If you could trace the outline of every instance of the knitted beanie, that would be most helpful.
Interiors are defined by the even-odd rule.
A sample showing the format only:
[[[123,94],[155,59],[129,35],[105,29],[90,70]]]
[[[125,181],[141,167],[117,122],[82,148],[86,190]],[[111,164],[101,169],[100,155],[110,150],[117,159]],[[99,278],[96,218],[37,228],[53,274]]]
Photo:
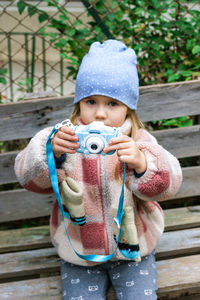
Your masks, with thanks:
[[[138,85],[138,75],[136,66],[137,62],[137,58],[133,49],[129,48],[121,42],[116,40],[107,40],[102,44],[98,42],[94,42],[91,46],[87,55],[85,55],[80,66],[76,80],[75,96],[74,103],[77,103],[84,98],[94,95],[99,95],[111,97],[121,102],[133,110],[137,109],[137,104],[139,92]]]

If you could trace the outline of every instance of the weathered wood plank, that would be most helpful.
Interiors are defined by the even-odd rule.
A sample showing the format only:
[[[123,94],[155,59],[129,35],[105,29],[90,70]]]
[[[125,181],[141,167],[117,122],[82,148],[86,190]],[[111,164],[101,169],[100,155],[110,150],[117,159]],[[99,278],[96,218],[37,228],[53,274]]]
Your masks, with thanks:
[[[45,216],[49,216],[51,212],[53,203],[55,198],[53,194],[51,195],[46,195],[34,193],[24,190],[19,189],[19,190],[6,191],[0,192],[0,222],[6,222],[16,220],[21,220],[38,217]],[[183,175],[184,179],[180,190],[174,198],[174,199],[178,199],[188,197],[196,196],[200,194],[200,167],[190,167],[186,168],[183,168]]]
[[[48,126],[52,126],[61,120],[68,118],[73,108],[73,101],[72,97],[61,97],[57,98],[24,101],[26,102],[11,103],[6,105],[0,105],[0,129],[5,131],[4,133],[0,133],[0,140],[3,141],[8,140],[21,139],[31,137],[40,130]],[[13,128],[18,129],[13,131]],[[9,137],[5,136],[9,134]]]
[[[4,253],[29,250],[40,249],[50,247],[52,246],[50,239],[49,230],[49,226],[42,226],[40,227],[36,227],[20,229],[0,231],[0,253]],[[157,246],[156,255],[157,259],[164,259],[189,254],[195,254],[199,253],[200,245],[200,228],[195,228],[191,229],[169,232],[165,232],[161,238]]]
[[[157,259],[161,259],[172,258],[172,257],[188,255],[195,254],[199,254],[200,252],[200,227],[198,228],[169,232],[165,232],[162,236],[156,248],[156,257]]]
[[[33,193],[25,190],[21,190],[4,191],[0,193],[0,222],[6,222],[15,220],[21,220],[34,218],[46,216],[49,216],[51,213],[55,199],[54,195],[46,195]]]
[[[0,184],[14,183],[18,181],[15,174],[14,169],[15,158],[19,152],[20,151],[11,151],[13,152],[1,153],[0,154],[0,171],[1,169],[0,178]]]
[[[53,276],[51,277],[44,278],[29,280],[25,280],[16,282],[12,282],[3,284],[0,284],[0,298],[2,299],[15,300],[30,300],[34,299],[39,300],[63,300],[61,293],[61,288],[60,277],[58,276]]]
[[[44,127],[51,126],[60,121],[69,117],[73,107],[73,97],[57,97],[59,98],[40,99],[8,104],[4,105],[0,105],[0,139],[1,141],[18,139],[30,137]],[[172,118],[187,115],[196,115],[200,114],[200,81],[196,80],[197,81],[192,81],[141,87],[140,90],[140,98],[138,108],[138,114],[142,121],[158,120]],[[17,129],[19,130],[13,130],[13,128]]]
[[[182,296],[200,292],[200,255],[194,255],[190,256],[186,256],[178,258],[161,261],[157,262],[158,274],[158,284],[159,290],[158,295],[164,297],[168,296],[170,300],[170,298]]]
[[[16,252],[4,254],[0,255],[0,280],[10,278],[14,278],[23,276],[34,275],[46,274],[51,272],[55,272],[59,271],[60,263],[60,258],[58,257],[54,248],[47,248],[45,249],[41,249],[28,251]]]
[[[200,195],[200,167],[188,167],[182,169],[183,173],[183,182],[180,188],[180,189],[174,198],[175,199],[177,199],[189,197],[196,196]]]
[[[17,251],[33,250],[35,249],[51,247],[52,245],[50,238],[49,227],[49,225],[46,225],[42,226],[34,227],[18,229],[6,230],[1,230],[0,233],[0,253],[12,252]]]
[[[166,150],[170,151],[172,154],[178,158],[197,156],[200,155],[200,125],[195,125],[197,126],[193,126],[171,129],[155,131],[151,132],[157,139],[159,144],[163,146]]]
[[[30,300],[34,299],[41,300],[62,300],[61,291],[61,285],[59,276],[53,276],[51,277],[43,278],[30,280],[26,280],[17,282],[12,282],[4,284],[0,284],[0,294],[2,297],[2,299],[17,300],[15,299],[26,300]],[[199,300],[199,295],[188,296],[178,297],[179,300]],[[116,298],[112,290],[106,300],[115,300]],[[162,300],[164,298],[158,297],[158,300]]]
[[[200,145],[199,141],[200,131],[200,125],[198,125],[189,127],[157,131],[151,133],[157,138],[159,143],[165,148],[178,158],[196,156],[200,155]],[[0,154],[0,169],[2,170],[0,174],[0,184],[10,183],[13,182],[18,182],[14,172],[14,164],[15,158],[19,151],[14,151],[12,152],[4,153]]]
[[[56,251],[52,248],[40,250],[42,249],[33,251],[34,247],[40,246],[42,248],[45,244],[45,248],[50,243],[49,232],[48,226],[43,227],[30,228],[14,230],[8,230],[0,233],[0,253],[7,251],[31,249],[31,251],[20,252],[11,254],[12,253],[5,254],[0,257],[0,276],[1,280],[5,276],[23,276],[26,271],[28,275],[34,274],[43,273],[43,265],[47,259],[56,257]],[[189,254],[194,254],[199,253],[200,245],[200,228],[195,228],[195,229],[175,231],[176,232],[165,232],[162,237],[157,247],[156,256],[159,259],[166,259],[166,258]],[[34,264],[34,269],[33,271],[32,264]]]
[[[184,297],[185,295],[189,295],[200,292],[200,264],[196,262],[200,262],[200,255],[196,255],[192,256],[184,257],[172,259],[157,262],[158,274],[158,288],[159,286],[158,294],[160,300],[165,297],[169,299],[176,298]],[[56,297],[50,299],[60,299],[59,294],[61,291],[61,284],[59,275],[52,277],[44,278],[1,284],[0,285],[0,295],[8,298],[9,295],[9,300],[16,299],[30,299],[34,297],[40,299],[48,299],[51,297]],[[43,298],[45,294],[48,297]],[[47,268],[49,264],[48,262]]]
[[[141,87],[140,94],[138,109],[138,114],[142,121],[149,121],[156,120],[173,118],[186,115],[198,115],[200,108],[199,102],[200,104],[200,83],[199,79],[194,81],[186,82],[180,82],[168,84],[160,84],[152,86]]]
[[[165,218],[165,231],[169,231],[176,230],[192,228],[196,227],[200,227],[200,206],[188,206],[190,207],[185,207],[170,209],[164,210]]]
[[[200,294],[195,294],[197,295],[192,295],[188,296],[178,297],[178,300],[199,300],[200,298]],[[158,299],[160,300],[167,300],[167,298],[162,298],[164,297],[160,298]]]

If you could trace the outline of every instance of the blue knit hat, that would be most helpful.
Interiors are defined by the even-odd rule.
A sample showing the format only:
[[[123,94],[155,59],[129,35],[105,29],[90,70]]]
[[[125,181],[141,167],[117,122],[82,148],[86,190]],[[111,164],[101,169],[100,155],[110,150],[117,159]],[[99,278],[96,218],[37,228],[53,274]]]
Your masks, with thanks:
[[[98,42],[94,42],[91,46],[87,55],[84,56],[76,79],[76,83],[74,104],[77,103],[84,98],[94,95],[101,95],[110,97],[118,100],[133,110],[137,109],[137,104],[139,92],[138,85],[138,77],[136,65],[137,61],[136,55],[133,49],[129,48],[121,42],[116,40],[107,40],[102,44]]]

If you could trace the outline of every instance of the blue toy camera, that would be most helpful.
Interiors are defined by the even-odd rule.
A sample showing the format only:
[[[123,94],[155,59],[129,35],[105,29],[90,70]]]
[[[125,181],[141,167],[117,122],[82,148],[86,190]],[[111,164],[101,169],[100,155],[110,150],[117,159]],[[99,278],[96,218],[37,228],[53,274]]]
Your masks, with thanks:
[[[83,125],[75,126],[71,127],[75,130],[75,135],[77,135],[79,139],[78,144],[79,142],[79,148],[75,150],[80,153],[89,154],[97,154],[101,153],[103,155],[109,154],[110,155],[114,153],[116,151],[111,151],[107,153],[103,153],[103,148],[107,146],[109,140],[120,135],[120,127],[118,128],[108,126],[104,125],[104,123],[99,121],[95,121],[87,125]]]

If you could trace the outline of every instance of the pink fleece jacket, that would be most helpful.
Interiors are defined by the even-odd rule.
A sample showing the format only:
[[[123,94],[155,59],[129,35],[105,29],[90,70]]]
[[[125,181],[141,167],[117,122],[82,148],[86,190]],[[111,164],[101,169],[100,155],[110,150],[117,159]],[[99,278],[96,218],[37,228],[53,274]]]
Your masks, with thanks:
[[[79,185],[83,192],[83,200],[86,222],[84,226],[75,225],[66,219],[66,225],[72,244],[79,253],[84,254],[96,254],[107,255],[112,253],[117,246],[113,237],[115,232],[113,217],[113,210],[117,210],[121,187],[121,180],[118,179],[123,177],[123,164],[119,163],[116,153],[112,155],[87,155],[76,153],[67,155],[61,169],[57,169],[58,179],[60,183],[64,181],[67,176],[71,178]],[[136,228],[141,256],[145,256],[153,251],[164,229],[164,216],[158,201],[165,200],[175,195],[179,189],[182,181],[182,173],[178,160],[161,146],[157,142],[155,138],[145,130],[139,129],[137,135],[136,142],[140,150],[145,154],[147,161],[147,169],[144,175],[139,178],[135,177],[133,170],[127,168],[127,172],[125,186],[125,195],[124,210],[132,208],[135,220],[133,220]],[[34,136],[26,148],[17,155],[15,165],[15,171],[18,179],[22,186],[28,190],[38,193],[52,193],[46,155],[46,142],[52,128],[48,128],[41,131]],[[51,238],[59,256],[63,259],[74,264],[85,265],[92,265],[94,264],[81,259],[75,254],[68,241],[65,233],[63,221],[60,217],[59,208],[56,201],[52,213],[50,223]],[[118,249],[113,259],[126,259]],[[123,243],[127,241],[128,235],[124,237]],[[116,177],[116,169],[118,173]]]

